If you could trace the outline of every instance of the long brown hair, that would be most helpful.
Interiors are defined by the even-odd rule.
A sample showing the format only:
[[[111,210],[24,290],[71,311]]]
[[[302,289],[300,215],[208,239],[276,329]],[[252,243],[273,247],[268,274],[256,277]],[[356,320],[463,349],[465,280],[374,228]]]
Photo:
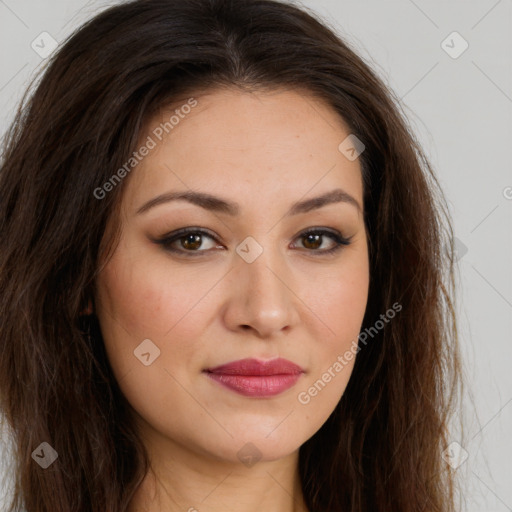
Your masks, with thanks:
[[[382,329],[376,330],[358,354],[350,381],[338,405],[321,429],[300,448],[299,467],[305,499],[311,512],[442,512],[455,510],[454,474],[441,456],[449,441],[448,424],[462,386],[454,302],[454,249],[451,219],[433,170],[401,111],[400,101],[346,42],[310,12],[287,3],[268,0],[137,0],[111,7],[83,25],[52,56],[36,89],[24,99],[4,141],[0,178],[0,405],[11,431],[16,461],[13,472],[16,485],[11,510],[22,507],[28,512],[56,512],[125,511],[148,468],[147,456],[130,419],[130,406],[119,390],[106,357],[97,316],[79,316],[93,294],[101,254],[112,254],[120,230],[105,231],[118,209],[129,175],[100,200],[94,194],[131,155],[150,113],[188,92],[219,86],[238,87],[248,90],[285,88],[310,91],[336,110],[366,147],[360,158],[363,176],[365,221],[370,244],[370,291],[362,329],[369,330],[394,303],[401,304],[401,312]],[[44,471],[30,455],[44,441],[60,456]]]

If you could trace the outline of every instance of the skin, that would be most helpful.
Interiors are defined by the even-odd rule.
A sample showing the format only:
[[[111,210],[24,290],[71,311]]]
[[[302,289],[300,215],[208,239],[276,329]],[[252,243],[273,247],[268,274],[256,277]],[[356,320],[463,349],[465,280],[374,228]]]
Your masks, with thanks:
[[[133,170],[122,198],[122,236],[115,252],[99,274],[96,285],[95,305],[111,366],[123,392],[134,411],[136,425],[150,457],[152,468],[131,502],[130,512],[146,511],[257,512],[305,511],[298,472],[298,450],[328,419],[346,388],[356,358],[352,359],[306,404],[300,403],[297,396],[312,386],[350,347],[360,332],[368,297],[369,273],[367,237],[362,212],[350,203],[339,202],[293,216],[284,216],[292,204],[341,187],[363,207],[363,186],[359,159],[350,161],[337,148],[349,134],[346,124],[328,105],[306,93],[284,90],[248,93],[232,89],[216,89],[194,97],[199,102]],[[305,372],[293,387],[272,398],[244,397],[216,383],[201,370],[247,357],[266,359],[283,357],[301,366]],[[192,190],[206,192],[240,204],[240,213],[235,218],[221,212],[212,212],[182,200],[160,204],[137,216],[139,207],[162,192]],[[171,245],[184,253],[175,255],[152,241],[178,229],[192,226],[210,230],[215,238],[204,237],[190,249],[182,237]],[[327,234],[310,243],[301,233],[312,228],[331,228],[352,241],[330,256],[321,253],[337,244]],[[146,367],[133,353],[146,338],[159,348],[161,355]],[[253,262],[247,263],[235,250],[250,235],[264,250]],[[259,461],[250,467],[238,458],[237,452],[250,442]],[[140,140],[142,144],[159,124],[170,118],[169,109],[154,116]],[[204,255],[186,257],[194,249]]]

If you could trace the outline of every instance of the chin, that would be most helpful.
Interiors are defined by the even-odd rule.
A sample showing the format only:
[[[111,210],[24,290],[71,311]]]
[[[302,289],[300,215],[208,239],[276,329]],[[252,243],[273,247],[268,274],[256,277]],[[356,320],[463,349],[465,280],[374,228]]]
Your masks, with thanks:
[[[258,430],[254,431],[247,430],[242,434],[236,434],[232,432],[233,438],[226,436],[220,441],[205,448],[209,454],[219,461],[230,463],[241,463],[247,467],[251,467],[259,462],[272,462],[289,456],[298,450],[302,444],[307,439],[295,439],[291,438],[291,432],[285,430],[278,436],[267,436],[268,432],[263,433]]]

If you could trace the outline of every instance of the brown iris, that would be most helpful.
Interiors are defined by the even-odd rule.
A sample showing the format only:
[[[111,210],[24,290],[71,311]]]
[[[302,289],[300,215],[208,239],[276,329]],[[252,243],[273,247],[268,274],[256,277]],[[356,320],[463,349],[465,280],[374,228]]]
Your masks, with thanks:
[[[201,235],[197,234],[190,234],[183,237],[182,245],[185,249],[189,249],[193,250],[197,249],[201,246],[202,240],[202,239]]]
[[[305,247],[311,249],[315,249],[321,246],[321,239],[322,235],[320,234],[309,234],[302,237],[306,241],[304,244]],[[313,246],[310,245],[310,241],[311,242]]]

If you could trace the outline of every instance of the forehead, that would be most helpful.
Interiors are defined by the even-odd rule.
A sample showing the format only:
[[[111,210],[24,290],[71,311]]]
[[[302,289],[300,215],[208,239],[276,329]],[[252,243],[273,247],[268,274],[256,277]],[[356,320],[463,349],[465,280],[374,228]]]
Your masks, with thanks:
[[[313,194],[340,186],[362,203],[362,183],[359,159],[348,160],[338,148],[350,133],[347,125],[333,108],[306,91],[277,90],[270,92],[244,92],[233,89],[219,89],[202,93],[183,97],[152,116],[141,133],[138,147],[147,146],[151,148],[137,165],[130,177],[124,199],[125,207],[132,212],[141,202],[165,191],[195,189],[206,191],[215,194],[243,198],[248,197],[273,198],[274,202],[284,202],[288,194],[294,201],[311,190]]]

